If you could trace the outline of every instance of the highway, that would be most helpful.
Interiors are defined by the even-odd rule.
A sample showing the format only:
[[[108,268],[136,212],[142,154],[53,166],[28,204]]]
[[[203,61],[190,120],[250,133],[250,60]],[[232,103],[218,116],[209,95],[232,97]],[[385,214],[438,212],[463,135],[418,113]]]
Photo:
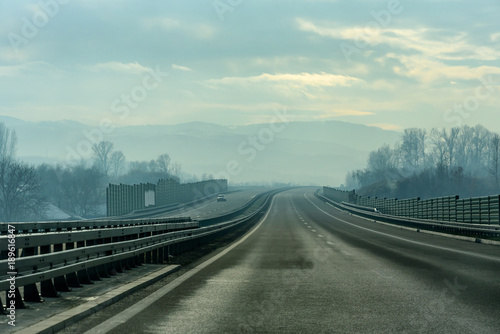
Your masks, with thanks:
[[[338,210],[316,198],[312,188],[299,188],[280,193],[275,197],[267,214],[246,236],[206,262],[176,279],[140,302],[91,329],[87,333],[344,333],[500,333],[500,247],[463,241],[396,228],[353,216]]]
[[[218,203],[215,197],[202,201],[193,205],[189,205],[173,211],[157,215],[157,217],[190,217],[195,220],[202,220],[220,216],[229,213],[242,207],[256,196],[270,189],[258,188],[254,189],[247,189],[226,193],[227,200],[226,202],[222,201]]]

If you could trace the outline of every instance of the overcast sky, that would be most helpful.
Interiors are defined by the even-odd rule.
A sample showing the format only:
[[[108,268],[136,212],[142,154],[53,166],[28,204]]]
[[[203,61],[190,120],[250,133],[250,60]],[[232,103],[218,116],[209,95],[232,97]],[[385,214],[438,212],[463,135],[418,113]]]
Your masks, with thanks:
[[[68,119],[96,125],[105,120],[117,126],[143,124],[173,124],[197,120],[227,125],[236,125],[266,122],[274,117],[274,110],[286,108],[291,119],[299,121],[339,120],[400,130],[409,127],[448,127],[456,125],[482,123],[492,130],[500,132],[500,0],[401,1],[255,0],[144,1],[58,0],[26,1],[0,0],[0,114],[35,121]]]

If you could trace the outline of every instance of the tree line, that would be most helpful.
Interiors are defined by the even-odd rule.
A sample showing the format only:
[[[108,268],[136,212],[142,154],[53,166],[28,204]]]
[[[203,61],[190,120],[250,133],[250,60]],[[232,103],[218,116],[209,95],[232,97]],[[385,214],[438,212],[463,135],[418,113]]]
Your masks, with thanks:
[[[354,170],[347,173],[345,186],[350,189],[358,189],[359,194],[369,196],[402,198],[415,197],[426,198],[451,195],[459,195],[463,197],[481,196],[499,192],[500,146],[500,135],[490,131],[480,124],[473,127],[467,126],[440,129],[434,128],[429,131],[424,129],[414,128],[405,129],[401,135],[400,140],[392,147],[386,144],[369,154],[366,168],[362,170]]]
[[[70,216],[76,216],[88,218],[102,215],[105,210],[105,188],[108,183],[155,183],[162,178],[173,178],[180,181],[183,166],[177,162],[172,162],[169,154],[161,154],[155,159],[148,161],[135,161],[127,162],[126,158],[122,151],[115,150],[113,143],[105,140],[93,145],[93,157],[91,161],[82,160],[77,164],[71,166],[59,164],[42,164],[37,166],[21,161],[17,156],[17,137],[15,132],[0,122],[0,221],[30,221],[43,220],[47,218],[47,213],[51,204],[62,210]]]

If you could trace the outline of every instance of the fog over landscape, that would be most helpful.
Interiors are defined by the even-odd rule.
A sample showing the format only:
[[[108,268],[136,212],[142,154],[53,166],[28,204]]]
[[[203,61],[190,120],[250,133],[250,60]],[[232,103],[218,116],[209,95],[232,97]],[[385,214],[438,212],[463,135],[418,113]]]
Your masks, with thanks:
[[[296,122],[269,124],[260,124],[232,127],[200,122],[187,123],[175,125],[149,125],[118,128],[104,138],[115,144],[115,149],[123,151],[127,161],[149,160],[167,151],[172,159],[181,163],[188,179],[190,174],[200,175],[207,173],[229,177],[233,184],[282,182],[302,185],[315,184],[327,184],[338,185],[344,182],[346,171],[364,164],[369,151],[377,148],[378,143],[394,143],[400,135],[394,131],[335,121],[323,122]],[[80,157],[90,161],[93,155],[89,144],[100,138],[97,129],[75,122],[48,122],[36,123],[0,117],[5,124],[16,131],[19,140],[18,153],[22,159],[37,164],[44,162],[71,164],[77,163]],[[232,167],[228,172],[226,164],[232,161],[237,162],[241,167],[241,173],[232,172]],[[371,140],[367,141],[365,136],[370,136]]]
[[[140,3],[136,1],[53,1],[3,2],[0,14],[0,33],[5,37],[0,42],[0,123],[16,134],[14,158],[35,168],[51,166],[61,172],[107,165],[108,154],[97,153],[94,146],[101,143],[117,164],[112,174],[109,166],[102,169],[103,183],[133,181],[152,182],[156,176],[175,177],[183,183],[215,177],[228,179],[231,185],[266,185],[277,184],[346,186],[389,196],[411,176],[433,175],[444,167],[446,177],[458,174],[485,182],[496,175],[492,168],[495,159],[490,136],[500,131],[500,63],[500,25],[494,14],[500,9],[497,1],[485,1],[478,5],[463,1],[332,1],[328,0],[203,2],[194,4],[182,1]],[[461,160],[437,153],[443,145],[434,132],[483,125],[491,132],[478,137],[485,146],[471,148],[482,162],[472,171],[467,164],[470,154]],[[425,132],[420,148],[412,150],[404,136],[408,128]],[[374,170],[373,158],[384,146],[389,155],[380,155],[386,160],[385,171]],[[162,175],[156,161],[159,156],[168,156],[169,165]],[[459,138],[472,138],[472,132],[465,129]],[[416,157],[419,162],[418,168],[410,161]],[[117,177],[132,172],[124,180]]]

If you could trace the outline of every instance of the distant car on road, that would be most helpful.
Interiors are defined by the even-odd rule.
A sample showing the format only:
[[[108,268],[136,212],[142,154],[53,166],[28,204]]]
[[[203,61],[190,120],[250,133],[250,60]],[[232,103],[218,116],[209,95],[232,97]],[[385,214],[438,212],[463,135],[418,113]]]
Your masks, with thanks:
[[[227,201],[227,199],[225,195],[224,194],[220,194],[217,196],[217,200],[218,202],[223,201]]]

